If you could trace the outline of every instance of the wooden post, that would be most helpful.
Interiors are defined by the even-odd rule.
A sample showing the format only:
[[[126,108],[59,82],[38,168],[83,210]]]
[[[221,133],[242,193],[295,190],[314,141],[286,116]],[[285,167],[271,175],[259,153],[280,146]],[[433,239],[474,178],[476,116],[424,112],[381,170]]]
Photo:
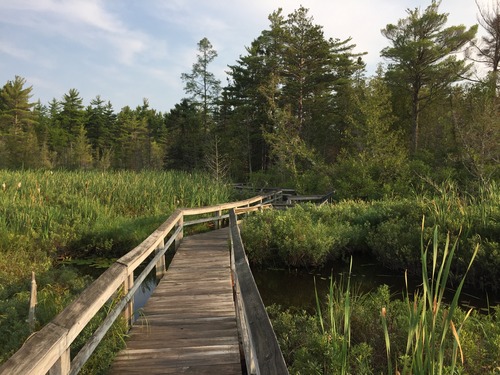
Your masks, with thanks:
[[[162,278],[166,271],[166,267],[165,256],[162,256],[158,261],[156,264],[156,278],[158,281]],[[156,254],[163,250],[164,246],[164,238],[159,244],[155,251]]]
[[[34,271],[32,272],[31,289],[30,299],[29,310],[28,323],[31,331],[33,332],[35,330],[35,326],[36,320],[35,311],[37,303],[37,286],[35,278],[35,273]]]
[[[133,297],[127,304],[125,308],[124,309],[124,317],[127,324],[131,326],[133,321],[134,307],[134,302]],[[123,289],[124,295],[127,294],[129,290],[133,287],[134,283],[134,276],[132,271],[128,276],[123,285]]]
[[[181,230],[179,234],[177,236],[175,240],[175,249],[177,250],[183,238],[183,230]],[[183,219],[183,214],[179,219],[177,224],[177,228],[181,227],[182,228],[184,224],[183,225],[184,220]]]
[[[48,374],[51,375],[65,375],[69,374],[71,365],[70,352],[70,348],[67,348],[60,358],[56,361],[52,368],[50,369]]]
[[[220,229],[221,227],[221,219],[217,219],[217,221],[216,219],[214,223],[215,225],[215,229]],[[219,210],[215,212],[219,218],[222,214],[222,210]]]

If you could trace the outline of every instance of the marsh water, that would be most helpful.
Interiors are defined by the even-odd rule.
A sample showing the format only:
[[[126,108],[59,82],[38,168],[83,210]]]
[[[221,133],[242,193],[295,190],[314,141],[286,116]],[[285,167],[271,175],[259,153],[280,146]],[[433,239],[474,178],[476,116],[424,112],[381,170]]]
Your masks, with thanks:
[[[337,283],[345,282],[349,274],[349,262],[338,261],[314,270],[282,269],[273,269],[253,268],[252,272],[263,301],[266,306],[277,304],[285,308],[294,308],[303,309],[313,313],[316,307],[315,290],[322,299],[328,294],[331,274]],[[397,272],[386,268],[368,256],[356,256],[353,260],[350,274],[351,284],[357,291],[364,293],[376,290],[378,286],[386,284],[395,298],[400,298],[406,289],[404,272]],[[500,304],[500,295],[489,295],[479,290],[464,287],[461,294],[460,303],[463,307],[473,307],[481,309]],[[155,271],[152,270],[134,296],[134,307],[137,318],[156,286]],[[96,277],[106,269],[79,265],[78,267],[83,272]],[[421,276],[408,276],[409,291],[412,292],[420,286],[422,282]],[[455,291],[450,287],[445,294],[445,298],[450,302]],[[136,276],[140,273],[140,268]]]
[[[263,301],[265,305],[277,304],[287,308],[292,307],[314,312],[316,307],[315,288],[321,298],[325,297],[329,292],[331,274],[337,283],[346,283],[350,266],[349,262],[337,261],[326,266],[319,270],[310,271],[287,269],[260,269],[254,268],[252,271]],[[350,277],[350,282],[356,291],[363,293],[374,291],[381,285],[388,285],[394,298],[401,298],[406,291],[405,277],[404,272],[393,271],[385,267],[368,256],[357,256],[353,259]],[[500,304],[500,295],[489,295],[477,289],[464,287],[460,296],[460,306],[465,307],[472,307],[481,309]],[[408,275],[408,288],[410,295],[423,284],[421,276]],[[456,291],[450,286],[446,291],[444,297],[450,303]]]

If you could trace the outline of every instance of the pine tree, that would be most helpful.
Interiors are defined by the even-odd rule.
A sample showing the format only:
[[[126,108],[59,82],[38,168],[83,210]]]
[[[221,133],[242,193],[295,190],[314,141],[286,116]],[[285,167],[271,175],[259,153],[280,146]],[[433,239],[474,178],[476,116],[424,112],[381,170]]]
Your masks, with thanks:
[[[399,20],[397,24],[389,24],[381,32],[392,44],[382,50],[382,56],[391,61],[388,67],[387,76],[391,84],[402,89],[411,104],[411,148],[414,153],[419,148],[420,114],[424,106],[443,93],[453,83],[465,76],[471,67],[463,61],[456,58],[455,53],[459,51],[474,38],[477,30],[477,25],[467,29],[464,25],[445,27],[448,15],[444,13],[439,13],[440,1],[433,1],[423,12],[418,8],[411,10],[407,10],[408,17]]]
[[[109,164],[109,161],[103,161],[108,157],[114,145],[113,133],[116,125],[116,116],[114,113],[112,105],[108,100],[107,104],[99,95],[94,99],[92,100],[86,110],[86,116],[85,129],[89,143],[92,145],[93,153],[98,163],[102,160],[104,165]]]
[[[185,84],[185,92],[191,95],[192,100],[201,107],[202,115],[203,128],[207,134],[210,128],[211,116],[214,111],[220,92],[220,81],[216,79],[214,74],[208,70],[208,66],[217,57],[217,53],[208,39],[205,36],[198,44],[198,50],[197,61],[193,64],[191,73],[182,73],[181,78]]]
[[[200,126],[200,114],[195,105],[185,98],[171,110],[166,116],[165,122],[169,136],[166,145],[166,167],[175,169],[188,170],[198,169],[202,167],[203,154],[206,137]]]
[[[40,152],[34,126],[36,125],[36,116],[33,110],[35,103],[30,102],[32,86],[25,88],[26,81],[23,77],[16,76],[13,81],[8,81],[0,91],[0,141],[5,149],[2,156],[5,160],[1,163],[4,167],[19,168],[21,167],[28,168],[37,166],[38,157]]]

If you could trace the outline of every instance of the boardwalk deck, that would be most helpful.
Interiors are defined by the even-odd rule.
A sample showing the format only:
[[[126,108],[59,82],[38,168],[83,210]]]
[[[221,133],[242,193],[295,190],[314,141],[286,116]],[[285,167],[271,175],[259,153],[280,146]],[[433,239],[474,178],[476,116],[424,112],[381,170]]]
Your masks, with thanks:
[[[222,229],[203,234],[185,237],[167,272],[148,301],[141,316],[134,325],[127,340],[127,348],[120,352],[113,364],[109,374],[242,374],[237,327],[230,272],[230,253],[228,249],[228,230]]]

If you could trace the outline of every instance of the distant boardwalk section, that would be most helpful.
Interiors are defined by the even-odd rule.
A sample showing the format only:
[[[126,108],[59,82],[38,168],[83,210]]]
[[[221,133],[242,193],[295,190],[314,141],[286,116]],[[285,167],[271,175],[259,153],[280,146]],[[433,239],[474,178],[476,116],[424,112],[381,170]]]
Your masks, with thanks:
[[[148,301],[141,316],[134,325],[127,340],[127,348],[118,354],[109,374],[242,374],[242,369],[239,348],[237,326],[231,279],[230,254],[228,242],[229,234],[227,228],[184,238],[166,274]]]

